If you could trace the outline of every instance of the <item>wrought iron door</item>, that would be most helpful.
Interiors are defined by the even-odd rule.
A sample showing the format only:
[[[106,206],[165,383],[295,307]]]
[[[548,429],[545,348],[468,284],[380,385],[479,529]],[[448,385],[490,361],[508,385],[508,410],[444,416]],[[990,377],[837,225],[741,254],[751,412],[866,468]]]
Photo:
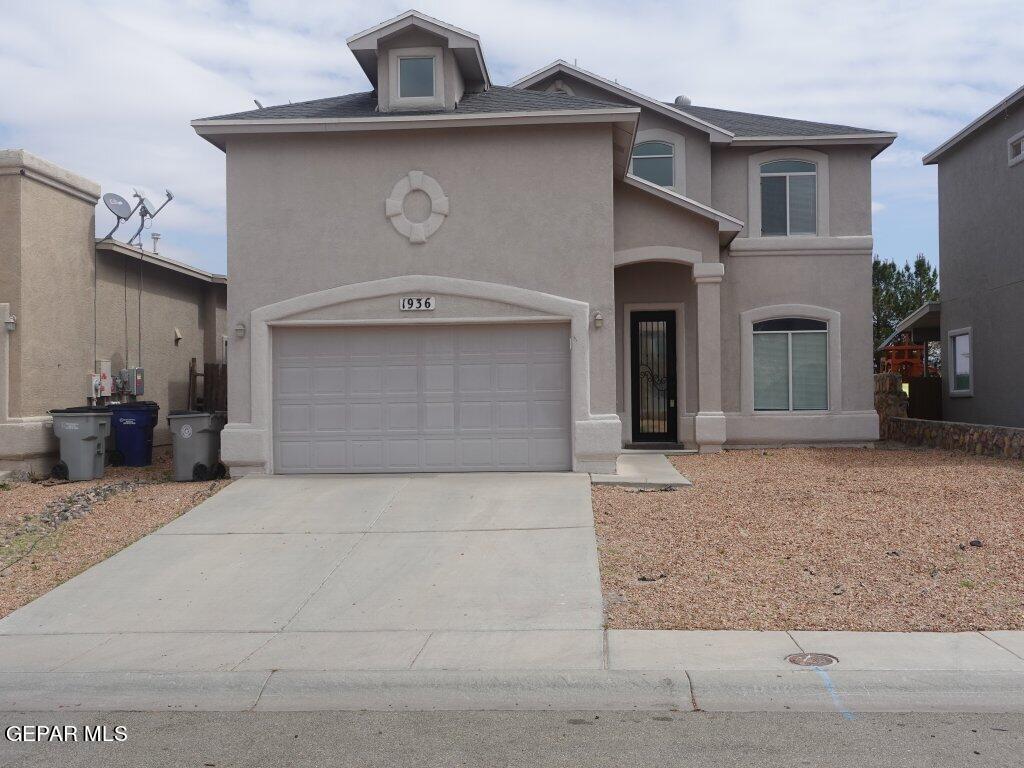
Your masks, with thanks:
[[[675,311],[646,311],[630,313],[632,428],[633,442],[677,442],[677,409]]]

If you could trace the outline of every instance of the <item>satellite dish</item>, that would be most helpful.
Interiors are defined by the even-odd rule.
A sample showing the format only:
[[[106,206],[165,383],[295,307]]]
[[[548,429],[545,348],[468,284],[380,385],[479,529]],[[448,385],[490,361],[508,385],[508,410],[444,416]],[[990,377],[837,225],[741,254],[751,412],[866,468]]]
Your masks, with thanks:
[[[144,211],[149,217],[153,217],[158,210],[156,206],[147,198],[142,198],[142,206]]]
[[[132,214],[132,208],[126,199],[115,193],[105,193],[102,197],[104,203],[109,210],[120,220],[127,220]]]

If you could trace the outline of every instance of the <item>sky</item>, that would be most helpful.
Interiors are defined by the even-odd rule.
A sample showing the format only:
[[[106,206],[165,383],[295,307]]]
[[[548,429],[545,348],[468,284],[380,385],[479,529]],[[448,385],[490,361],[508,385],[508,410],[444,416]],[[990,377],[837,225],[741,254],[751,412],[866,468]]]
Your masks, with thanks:
[[[721,0],[714,2],[622,2],[423,0],[415,8],[480,35],[493,82],[506,85],[560,57],[659,100],[687,94],[694,104],[895,131],[901,138],[874,161],[872,201],[876,253],[901,263],[921,252],[934,261],[938,258],[935,168],[921,166],[921,157],[1022,84],[1024,77],[1024,17],[1018,0],[865,0],[861,2]],[[225,270],[224,154],[194,134],[190,119],[254,108],[253,98],[266,106],[367,90],[369,85],[345,44],[346,37],[413,7],[389,2],[254,0],[0,0],[0,148],[23,148],[96,181],[128,199],[137,187],[158,202],[169,188],[176,197],[155,222],[161,253],[218,273]],[[101,204],[97,210],[97,230],[102,236],[115,221]]]

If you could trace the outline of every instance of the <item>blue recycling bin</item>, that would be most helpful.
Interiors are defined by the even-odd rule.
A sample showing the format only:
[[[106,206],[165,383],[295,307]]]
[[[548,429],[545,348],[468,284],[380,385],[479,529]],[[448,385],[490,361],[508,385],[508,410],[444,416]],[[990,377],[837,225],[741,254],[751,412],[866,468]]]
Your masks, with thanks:
[[[112,430],[114,437],[115,450],[111,457],[111,463],[135,467],[147,466],[152,463],[153,431],[158,421],[159,407],[157,403],[148,401],[138,401],[109,405],[112,415]]]

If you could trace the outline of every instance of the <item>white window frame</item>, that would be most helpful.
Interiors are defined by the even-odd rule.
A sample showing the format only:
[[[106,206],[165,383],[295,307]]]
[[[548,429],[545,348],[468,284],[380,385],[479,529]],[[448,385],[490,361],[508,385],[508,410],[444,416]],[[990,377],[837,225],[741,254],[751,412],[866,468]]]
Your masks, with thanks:
[[[430,109],[443,108],[445,101],[444,53],[441,47],[417,47],[413,48],[395,48],[388,51],[389,87],[389,104],[392,111],[404,109]],[[434,94],[429,97],[401,97],[400,63],[403,58],[433,58]]]
[[[813,162],[814,170],[806,171],[765,172],[764,167],[771,163],[780,161],[768,161],[759,167],[760,178],[759,183],[763,194],[763,185],[760,181],[766,178],[785,178],[786,232],[781,234],[765,234],[762,230],[762,237],[796,237],[817,236],[817,166]],[[802,177],[811,176],[815,178],[815,232],[809,232],[793,233],[791,227],[790,184],[790,177]],[[792,158],[786,158],[795,162],[811,162]],[[761,203],[763,205],[763,198]]]
[[[1024,162],[1024,130],[1008,138],[1007,144],[1008,158],[1008,163],[1010,167],[1017,165]],[[1020,151],[1015,157],[1014,152],[1014,145],[1020,145]]]
[[[971,326],[952,330],[947,333],[947,341],[946,350],[948,354],[948,369],[949,393],[951,397],[972,397],[974,393],[974,367],[973,363],[974,347],[973,333]],[[955,339],[961,336],[967,336],[969,340],[968,367],[969,387],[965,389],[956,389],[956,364]]]
[[[788,409],[757,409],[755,404],[754,408],[756,413],[802,413],[827,412],[829,408],[829,396],[828,387],[830,374],[828,364],[828,347],[827,343],[829,328],[827,321],[823,321],[827,327],[823,329],[792,331],[759,331],[752,329],[753,336],[764,335],[787,335],[788,367]],[[793,358],[792,353],[793,349],[791,337],[796,334],[826,334],[826,407],[822,409],[794,409],[793,404]],[[787,317],[767,318],[767,320],[782,319],[810,319],[819,321],[815,318],[794,318],[788,315]],[[756,370],[751,372],[756,376]]]
[[[673,147],[673,182],[671,186],[665,187],[683,195],[686,194],[685,140],[684,136],[665,129],[656,128],[637,131],[633,147],[630,153],[630,173],[633,174],[633,154],[636,148],[649,142],[665,142]]]
[[[841,315],[838,311],[818,306],[797,304],[779,304],[750,309],[740,313],[741,375],[741,413],[761,419],[775,417],[800,418],[842,411],[842,388]],[[753,328],[754,323],[767,320],[793,317],[824,321],[828,330],[827,349],[827,376],[828,410],[754,411]]]
[[[827,154],[819,151],[801,148],[785,148],[765,151],[751,154],[748,159],[748,221],[747,236],[752,239],[769,239],[782,245],[788,240],[800,240],[816,237],[829,237],[829,217],[830,213],[829,194],[829,158]],[[761,206],[761,178],[760,169],[762,165],[777,160],[797,160],[814,163],[817,169],[816,192],[816,234],[782,235],[762,235]],[[787,230],[788,226],[788,200],[787,202]]]

